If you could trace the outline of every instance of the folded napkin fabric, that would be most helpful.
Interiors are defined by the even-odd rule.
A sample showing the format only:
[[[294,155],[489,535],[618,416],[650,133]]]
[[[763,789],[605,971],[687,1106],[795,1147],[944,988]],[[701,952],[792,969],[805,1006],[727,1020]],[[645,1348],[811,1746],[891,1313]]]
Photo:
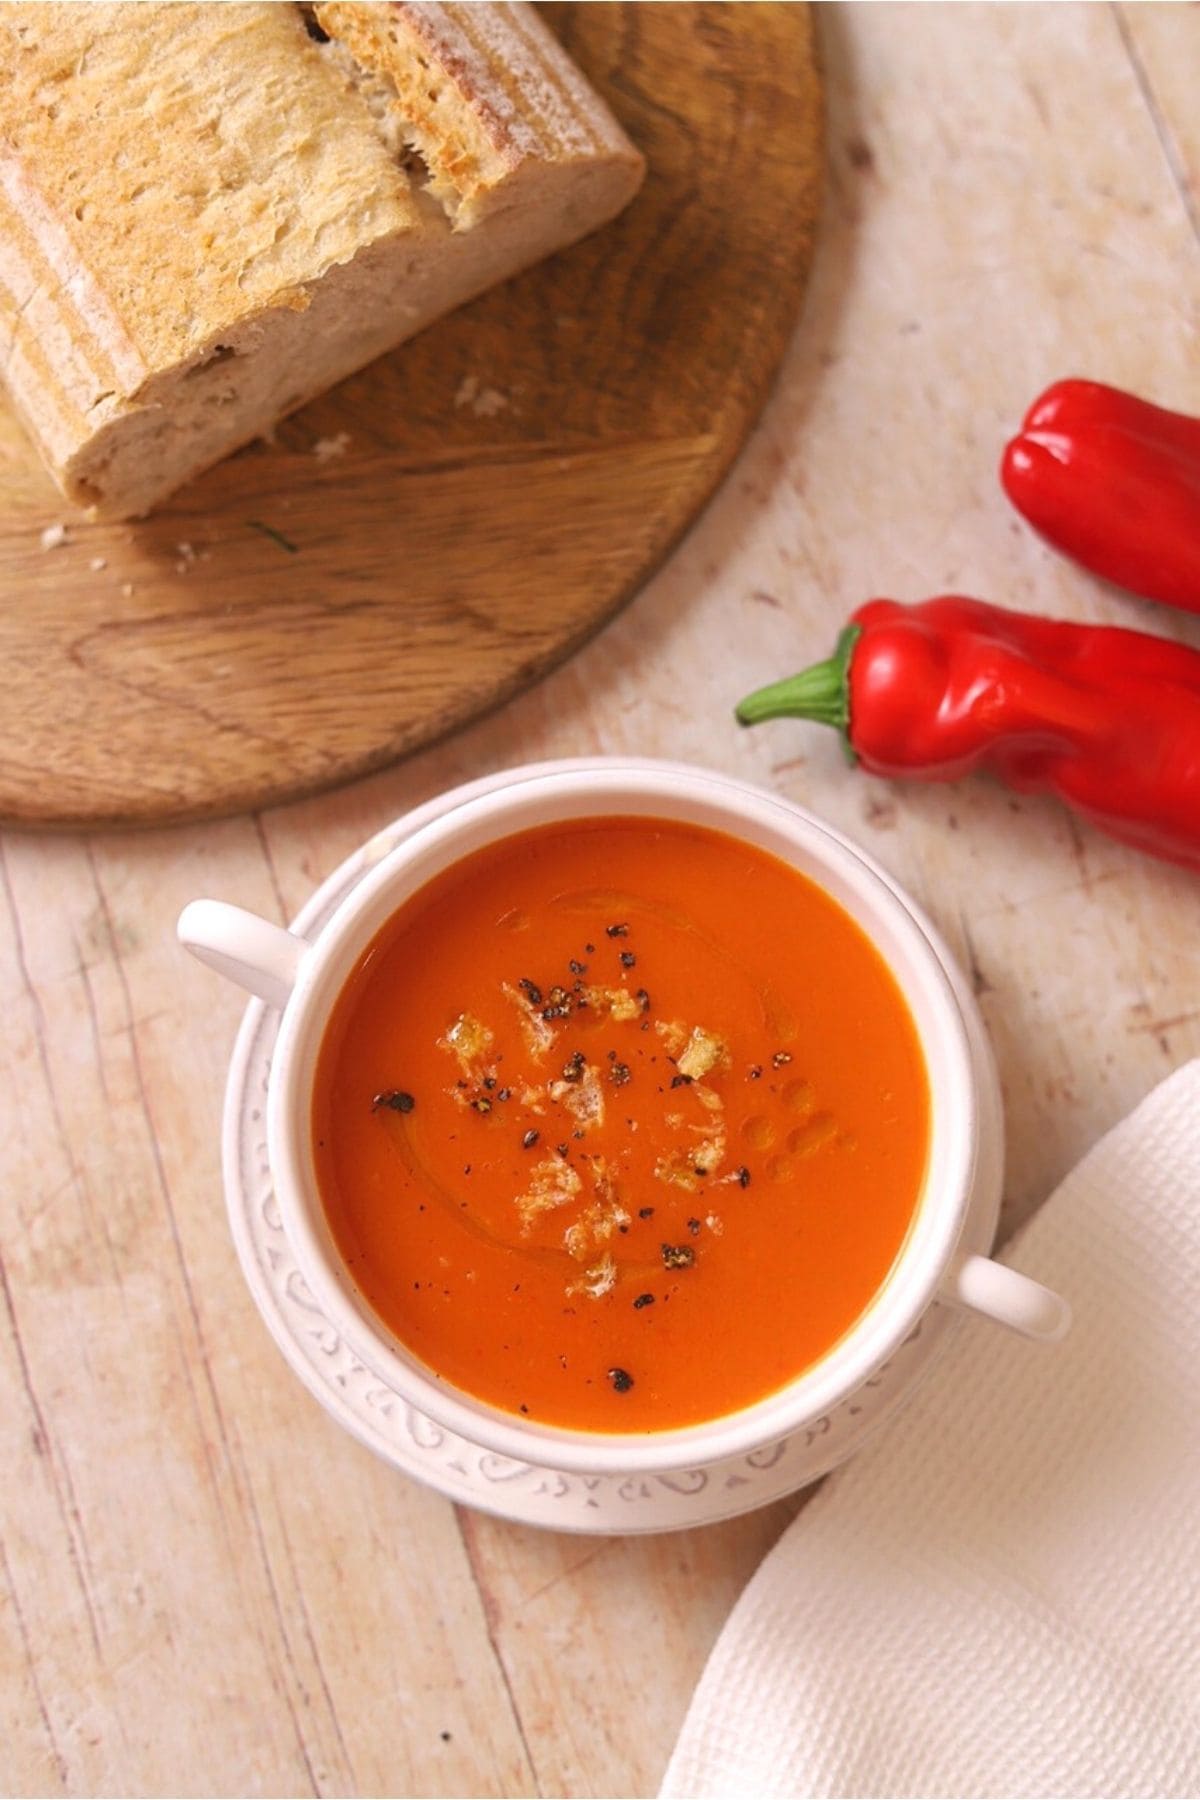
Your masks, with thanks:
[[[907,1406],[800,1514],[749,1584],[719,1638],[696,1693],[661,1790],[665,1796],[1179,1796],[1200,1794],[1200,1061],[1177,1072],[1090,1153],[1017,1237],[1006,1256],[1072,1301],[1075,1326],[1063,1344],[1037,1347],[975,1320],[961,1322],[954,1340]]]

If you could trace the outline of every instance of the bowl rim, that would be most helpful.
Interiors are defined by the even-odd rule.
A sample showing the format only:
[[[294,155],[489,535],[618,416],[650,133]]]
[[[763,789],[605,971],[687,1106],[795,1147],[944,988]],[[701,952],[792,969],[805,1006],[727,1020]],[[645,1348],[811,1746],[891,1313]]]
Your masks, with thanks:
[[[617,758],[510,770],[506,782],[447,808],[392,848],[344,899],[306,952],[276,1040],[267,1100],[268,1153],[283,1227],[302,1275],[325,1314],[363,1365],[433,1421],[502,1457],[547,1464],[579,1474],[648,1474],[701,1466],[765,1448],[811,1425],[879,1371],[935,1298],[965,1220],[978,1146],[976,1075],[966,1025],[941,957],[903,892],[851,841],[803,808],[737,778],[689,765]],[[933,1124],[926,1174],[910,1231],[884,1283],[848,1332],[791,1382],[739,1411],[693,1425],[645,1433],[580,1431],[521,1419],[477,1399],[431,1372],[394,1337],[350,1280],[332,1243],[313,1169],[310,1123],[312,1072],[330,1010],[358,956],[391,914],[438,873],[482,845],[554,821],[631,812],[705,825],[791,861],[841,903],[875,944],[910,1008],[930,1082]],[[890,936],[911,958],[902,970],[879,938]],[[874,915],[874,925],[845,903],[843,891]]]

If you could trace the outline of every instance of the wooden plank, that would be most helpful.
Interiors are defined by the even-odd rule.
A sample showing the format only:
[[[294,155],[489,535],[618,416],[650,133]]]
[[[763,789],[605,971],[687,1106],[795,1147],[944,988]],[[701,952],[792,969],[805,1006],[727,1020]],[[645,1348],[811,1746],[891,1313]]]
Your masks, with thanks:
[[[1114,10],[1125,47],[1157,131],[1162,152],[1198,244],[1200,240],[1200,120],[1197,116],[1194,79],[1199,35],[1194,8],[1153,2],[1141,5],[1118,4]]]
[[[730,479],[661,575],[600,638],[515,703],[429,751],[343,791],[221,827],[92,839],[8,836],[0,908],[0,1189],[5,1209],[0,1345],[6,1485],[0,1535],[0,1786],[7,1792],[649,1794],[655,1790],[698,1671],[730,1603],[799,1500],[699,1532],[641,1540],[565,1538],[463,1513],[391,1472],[338,1432],[287,1373],[245,1293],[220,1207],[217,1135],[224,1071],[241,1001],[172,944],[175,911],[202,891],[288,917],[339,860],[391,818],[456,782],[539,756],[631,752],[686,758],[741,774],[810,807],[862,842],[916,892],[971,972],[995,1043],[1008,1106],[1009,1225],[1031,1210],[1086,1146],[1200,1045],[1194,962],[1194,881],[1074,825],[1060,808],[976,780],[945,789],[875,782],[846,770],[833,736],[798,724],[737,733],[729,709],[750,686],[825,654],[846,611],[873,592],[910,600],[954,587],[1041,612],[1130,623],[1200,645],[1200,624],[1104,590],[1036,541],[1005,505],[993,474],[1004,438],[1042,384],[1071,370],[1116,380],[1200,413],[1196,238],[1161,131],[1195,172],[1195,126],[1182,83],[1200,48],[1198,9],[837,7],[821,13],[830,113],[831,190],[809,304],[770,407]]]
[[[4,1535],[15,1617],[55,1620],[51,1653],[35,1637],[25,1668],[27,1723],[2,1752],[7,1791],[35,1791],[61,1766],[68,1791],[519,1792],[529,1777],[452,1509],[423,1490],[397,1481],[299,1395],[264,1333],[239,1279],[219,1198],[218,1099],[238,1001],[181,964],[171,925],[187,896],[233,860],[247,902],[271,909],[270,881],[252,828],[243,821],[182,846],[168,837],[87,844],[11,838],[6,847],[10,1056],[32,1073],[8,1191],[34,1197],[6,1250],[9,1381],[17,1401],[5,1417],[9,1469],[26,1464],[30,1477],[8,1494]]]
[[[581,1540],[515,1527],[475,1514],[464,1521],[475,1569],[492,1616],[494,1633],[537,1770],[540,1793],[570,1795],[651,1795],[657,1792],[666,1758],[713,1640],[746,1581],[801,1505],[793,1498],[725,1524],[650,1538]]]

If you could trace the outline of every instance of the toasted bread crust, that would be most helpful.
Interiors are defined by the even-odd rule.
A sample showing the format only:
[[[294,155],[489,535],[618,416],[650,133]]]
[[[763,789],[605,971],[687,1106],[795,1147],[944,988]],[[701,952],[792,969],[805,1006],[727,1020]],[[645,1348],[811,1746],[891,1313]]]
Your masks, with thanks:
[[[271,426],[280,416],[483,288],[601,224],[629,200],[641,177],[641,159],[528,6],[332,5],[313,9],[334,44],[316,42],[290,4],[172,4],[10,5],[0,8],[0,374],[64,493],[106,517],[144,512],[187,477]],[[417,149],[429,172],[427,193],[393,152],[397,136]],[[396,132],[382,131],[378,104],[394,108]]]

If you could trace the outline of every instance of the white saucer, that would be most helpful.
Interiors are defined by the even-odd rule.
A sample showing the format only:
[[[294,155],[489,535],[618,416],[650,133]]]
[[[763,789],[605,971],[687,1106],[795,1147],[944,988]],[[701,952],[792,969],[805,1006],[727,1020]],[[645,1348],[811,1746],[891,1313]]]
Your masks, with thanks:
[[[264,1320],[291,1368],[338,1422],[386,1461],[449,1498],[518,1522],[565,1531],[611,1534],[664,1531],[708,1524],[751,1510],[807,1485],[847,1458],[905,1400],[957,1326],[955,1313],[935,1304],[899,1350],[862,1389],[804,1431],[746,1457],[684,1472],[626,1478],[576,1475],[499,1457],[449,1432],[410,1406],[360,1364],[328,1323],[303,1280],[282,1230],[268,1166],[265,1123],[267,1080],[280,1014],[254,999],[245,1012],[231,1063],[224,1113],[224,1179],[232,1232],[244,1274]],[[974,1049],[980,1092],[980,1153],[963,1246],[986,1253],[992,1246],[1001,1197],[1003,1138],[1000,1091],[983,1023],[966,980],[926,921],[922,921],[953,983]],[[337,869],[306,904],[291,928],[312,939],[356,882],[403,838],[454,807],[514,778],[507,772],[456,789],[387,827]],[[590,758],[554,767],[595,767]]]

